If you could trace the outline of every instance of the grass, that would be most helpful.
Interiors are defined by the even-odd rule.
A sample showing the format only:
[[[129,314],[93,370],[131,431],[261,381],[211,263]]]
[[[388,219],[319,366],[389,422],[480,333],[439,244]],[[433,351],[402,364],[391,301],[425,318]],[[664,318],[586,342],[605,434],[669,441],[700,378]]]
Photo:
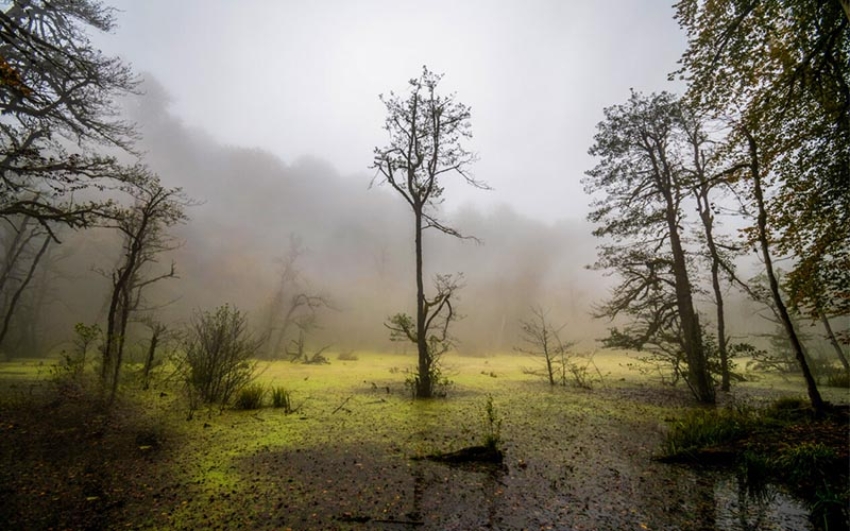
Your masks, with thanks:
[[[282,408],[286,414],[293,413],[291,394],[287,389],[281,386],[277,386],[271,390],[272,404],[272,408]]]
[[[666,457],[689,456],[702,449],[715,447],[733,442],[746,436],[756,424],[756,420],[752,411],[746,408],[713,408],[690,410],[679,420],[674,423],[667,435],[662,446],[662,452]]]
[[[363,463],[364,456],[381,456],[373,465],[358,469],[370,486],[383,484],[369,478],[385,469],[405,471],[411,457],[428,455],[486,443],[494,434],[500,442],[515,481],[528,476],[527,492],[544,492],[563,484],[581,488],[603,481],[610,471],[649,470],[643,476],[678,481],[682,473],[648,461],[663,439],[656,429],[668,417],[688,419],[688,391],[659,389],[643,376],[624,368],[627,361],[620,353],[600,352],[593,359],[606,378],[591,392],[563,388],[551,389],[543,380],[522,371],[535,360],[511,355],[472,358],[449,355],[445,358],[447,376],[455,383],[448,398],[413,402],[404,390],[404,370],[415,366],[414,356],[359,352],[357,361],[333,359],[331,365],[310,365],[285,362],[260,362],[256,386],[271,396],[271,406],[245,415],[237,411],[213,409],[197,412],[189,423],[180,392],[163,384],[147,393],[135,392],[129,383],[126,391],[165,423],[163,440],[180,442],[171,445],[165,474],[171,484],[180,484],[185,491],[158,493],[156,513],[140,505],[146,529],[227,527],[226,522],[250,528],[256,524],[244,519],[271,497],[287,507],[286,513],[317,511],[310,508],[327,488],[322,474],[336,474],[343,463]],[[282,475],[269,478],[253,465],[260,458],[292,464],[304,463],[305,456],[342,456],[314,476],[288,476],[290,468],[282,467]],[[48,374],[47,364],[0,363],[0,389],[8,389],[3,381],[16,381],[19,386]],[[605,483],[603,503],[638,504],[641,510],[654,502],[619,496]],[[651,495],[654,490],[636,482],[629,487]],[[717,436],[716,431],[701,435],[703,441]],[[689,447],[697,443],[681,441],[678,446]],[[293,528],[310,528],[309,521]],[[758,388],[762,382],[740,386]],[[396,503],[387,497],[381,503]]]
[[[237,391],[234,401],[234,408],[238,410],[256,410],[261,408],[263,404],[263,400],[266,394],[266,388],[260,384],[254,383],[246,386]]]

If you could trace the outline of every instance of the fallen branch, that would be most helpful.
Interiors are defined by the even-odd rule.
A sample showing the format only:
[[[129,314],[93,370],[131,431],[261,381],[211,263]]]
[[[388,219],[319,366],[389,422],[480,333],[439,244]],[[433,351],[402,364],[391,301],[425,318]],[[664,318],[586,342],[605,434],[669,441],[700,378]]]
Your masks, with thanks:
[[[353,395],[349,395],[336,409],[333,410],[331,414],[334,414],[343,408],[348,401],[353,397]]]

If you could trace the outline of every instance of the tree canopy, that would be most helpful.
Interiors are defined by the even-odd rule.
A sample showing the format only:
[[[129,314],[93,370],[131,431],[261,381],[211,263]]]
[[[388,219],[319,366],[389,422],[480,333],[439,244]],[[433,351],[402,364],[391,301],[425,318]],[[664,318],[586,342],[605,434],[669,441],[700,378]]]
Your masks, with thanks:
[[[0,219],[19,214],[37,219],[48,228],[57,223],[77,227],[87,225],[100,208],[103,201],[82,192],[93,187],[104,188],[123,178],[126,172],[114,156],[106,154],[109,149],[130,150],[135,136],[133,126],[117,117],[116,97],[134,90],[138,81],[129,68],[116,58],[104,56],[90,41],[88,30],[110,31],[115,23],[112,10],[93,0],[54,0],[13,1],[10,7],[0,14],[0,112],[5,117],[0,126]]]
[[[743,128],[759,146],[761,170],[774,186],[767,202],[771,240],[779,253],[795,257],[794,267],[788,272],[786,286],[796,307],[834,315],[850,315],[850,122],[850,10],[846,1],[725,0],[714,2],[683,0],[676,5],[677,19],[688,35],[688,45],[677,74],[688,82],[688,100],[708,114],[728,122],[737,133],[729,135],[729,145],[747,146]]]

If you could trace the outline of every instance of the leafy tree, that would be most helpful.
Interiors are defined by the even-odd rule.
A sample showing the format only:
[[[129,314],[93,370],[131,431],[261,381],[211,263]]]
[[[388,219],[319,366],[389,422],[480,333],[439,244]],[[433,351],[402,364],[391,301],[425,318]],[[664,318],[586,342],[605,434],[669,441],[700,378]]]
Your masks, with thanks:
[[[712,404],[715,400],[713,384],[703,346],[701,328],[694,304],[688,257],[682,235],[683,215],[682,205],[689,193],[689,176],[683,167],[686,156],[681,142],[682,114],[676,99],[667,92],[646,97],[634,92],[626,103],[605,109],[605,119],[598,124],[594,144],[588,152],[600,160],[583,181],[587,193],[603,192],[593,203],[588,219],[597,225],[594,236],[611,238],[613,242],[601,245],[595,268],[616,271],[623,278],[610,299],[599,308],[597,314],[613,318],[622,313],[636,318],[633,328],[610,339],[617,344],[639,348],[648,343],[679,345],[687,363],[686,380],[699,401]]]
[[[794,265],[787,277],[792,306],[810,309],[813,315],[837,316],[850,314],[850,119],[850,77],[847,66],[850,59],[850,11],[846,0],[809,2],[800,0],[724,0],[713,2],[682,0],[676,5],[678,21],[688,34],[689,44],[677,73],[689,82],[688,99],[705,112],[729,121],[734,128],[727,141],[730,151],[736,146],[748,166],[750,200],[757,212],[750,238],[761,246],[763,255],[773,252],[794,257]],[[815,408],[822,403],[813,382],[807,378],[810,397]],[[784,320],[790,343],[800,344],[789,318]],[[777,288],[771,290],[781,314],[785,305]],[[797,350],[797,360],[805,364],[801,348]]]
[[[0,15],[0,112],[4,117],[0,127],[0,220],[19,215],[36,219],[52,234],[52,225],[60,224],[78,227],[87,226],[105,203],[91,194],[82,194],[81,190],[103,189],[127,175],[115,157],[103,155],[103,147],[130,151],[134,135],[133,126],[117,118],[116,96],[133,91],[138,81],[131,71],[116,58],[106,57],[90,43],[87,30],[110,31],[115,27],[114,11],[93,0],[57,1],[35,0],[13,0]]]
[[[449,325],[457,316],[453,311],[452,298],[459,286],[457,281],[445,276],[437,277],[437,295],[430,299],[425,294],[423,266],[423,231],[430,228],[461,239],[465,236],[439,220],[437,211],[443,200],[443,179],[454,173],[473,187],[487,189],[486,185],[472,177],[468,167],[475,161],[475,155],[464,148],[463,141],[471,137],[470,110],[466,105],[456,101],[453,94],[446,96],[438,94],[437,88],[442,76],[434,73],[423,67],[421,77],[409,80],[409,94],[403,98],[391,92],[388,97],[380,96],[388,112],[384,127],[389,135],[389,145],[374,148],[374,165],[379,183],[386,183],[404,199],[414,213],[414,232],[417,294],[415,320],[404,314],[395,315],[388,324],[395,337],[403,337],[418,345],[418,376],[416,384],[416,397],[431,398],[433,391],[433,374],[437,352],[444,349]]]

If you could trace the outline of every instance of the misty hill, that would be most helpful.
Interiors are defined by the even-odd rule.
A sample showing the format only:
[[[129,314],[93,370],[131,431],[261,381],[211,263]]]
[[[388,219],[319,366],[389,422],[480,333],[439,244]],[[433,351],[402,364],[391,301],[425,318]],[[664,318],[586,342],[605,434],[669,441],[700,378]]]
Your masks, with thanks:
[[[410,311],[413,292],[412,222],[405,204],[387,188],[370,188],[371,176],[366,169],[359,175],[341,176],[327,161],[305,156],[289,164],[262,150],[222,145],[204,132],[187,127],[168,112],[168,95],[155,81],[147,81],[144,95],[133,104],[131,114],[141,127],[146,162],[171,185],[183,187],[190,196],[203,203],[190,209],[191,222],[179,231],[185,245],[174,255],[182,278],[169,287],[183,296],[168,312],[186,316],[191,309],[232,302],[259,317],[276,285],[281,259],[286,255],[293,235],[301,240],[304,250],[297,262],[310,288],[329,295],[338,311],[323,312],[322,339],[341,345],[386,344],[387,333],[382,324],[386,317],[399,311]],[[465,272],[466,288],[461,292],[460,311],[468,317],[456,329],[464,349],[510,349],[518,323],[533,303],[551,307],[558,317],[587,329],[589,304],[598,295],[591,284],[593,276],[581,268],[593,259],[593,241],[584,223],[566,220],[551,226],[521,215],[505,205],[485,214],[468,205],[444,216],[463,233],[478,237],[482,244],[431,233],[427,240],[426,270],[433,272]]]

